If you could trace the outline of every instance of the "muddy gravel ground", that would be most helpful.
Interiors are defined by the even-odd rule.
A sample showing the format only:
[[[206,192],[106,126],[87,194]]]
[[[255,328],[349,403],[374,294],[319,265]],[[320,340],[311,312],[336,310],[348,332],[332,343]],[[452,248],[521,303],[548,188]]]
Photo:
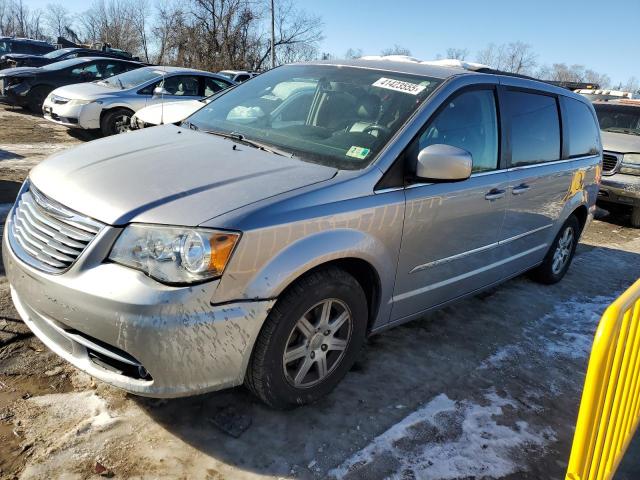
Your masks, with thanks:
[[[540,286],[523,276],[490,291],[370,339],[359,361],[335,392],[315,405],[280,413],[262,406],[242,388],[185,399],[155,400],[134,397],[89,378],[52,354],[24,327],[12,305],[7,282],[0,265],[0,478],[135,478],[222,478],[475,479],[563,479],[591,340],[599,318],[606,306],[640,275],[640,234],[627,226],[625,216],[611,215],[593,223],[583,238],[568,276],[557,286]],[[92,137],[70,133],[37,117],[0,107],[0,218],[4,218],[21,182],[31,167],[51,153]],[[640,479],[640,445],[632,445],[617,479]]]

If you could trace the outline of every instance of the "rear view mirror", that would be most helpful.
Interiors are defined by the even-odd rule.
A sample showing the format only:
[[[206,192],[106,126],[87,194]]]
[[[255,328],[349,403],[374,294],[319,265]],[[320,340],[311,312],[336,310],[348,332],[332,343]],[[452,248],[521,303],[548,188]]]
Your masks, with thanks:
[[[460,148],[443,144],[433,144],[421,150],[418,155],[416,170],[416,176],[421,179],[449,181],[457,181],[464,180],[470,177],[472,169],[472,157],[470,153]]]

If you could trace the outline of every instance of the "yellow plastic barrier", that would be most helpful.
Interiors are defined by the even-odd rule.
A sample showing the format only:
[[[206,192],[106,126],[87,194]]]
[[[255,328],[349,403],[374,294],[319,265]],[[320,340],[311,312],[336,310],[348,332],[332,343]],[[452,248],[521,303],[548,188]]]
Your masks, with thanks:
[[[591,480],[612,479],[637,428],[640,418],[640,279],[607,308],[599,324],[593,344],[583,391],[566,480]]]

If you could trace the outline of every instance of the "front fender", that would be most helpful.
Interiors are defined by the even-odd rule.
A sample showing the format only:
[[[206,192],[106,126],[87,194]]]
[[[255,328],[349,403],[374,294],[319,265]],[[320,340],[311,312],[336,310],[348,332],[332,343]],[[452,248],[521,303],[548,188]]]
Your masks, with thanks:
[[[341,259],[357,259],[367,262],[375,270],[380,281],[380,303],[377,320],[385,319],[389,315],[388,300],[392,294],[397,262],[398,249],[387,245],[380,239],[366,232],[345,228],[340,228],[311,234],[289,244],[248,276],[246,274],[246,263],[240,258],[224,275],[214,296],[214,303],[236,299],[252,300],[277,298],[283,291],[297,279],[317,266]]]

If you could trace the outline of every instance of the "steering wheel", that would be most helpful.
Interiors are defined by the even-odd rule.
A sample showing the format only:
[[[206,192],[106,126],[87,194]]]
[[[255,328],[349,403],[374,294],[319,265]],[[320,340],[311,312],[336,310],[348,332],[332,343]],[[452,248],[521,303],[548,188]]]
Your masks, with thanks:
[[[390,129],[388,127],[378,124],[373,124],[368,126],[363,129],[362,133],[369,133],[373,131],[377,131],[381,133],[382,134],[387,134],[391,133]]]

